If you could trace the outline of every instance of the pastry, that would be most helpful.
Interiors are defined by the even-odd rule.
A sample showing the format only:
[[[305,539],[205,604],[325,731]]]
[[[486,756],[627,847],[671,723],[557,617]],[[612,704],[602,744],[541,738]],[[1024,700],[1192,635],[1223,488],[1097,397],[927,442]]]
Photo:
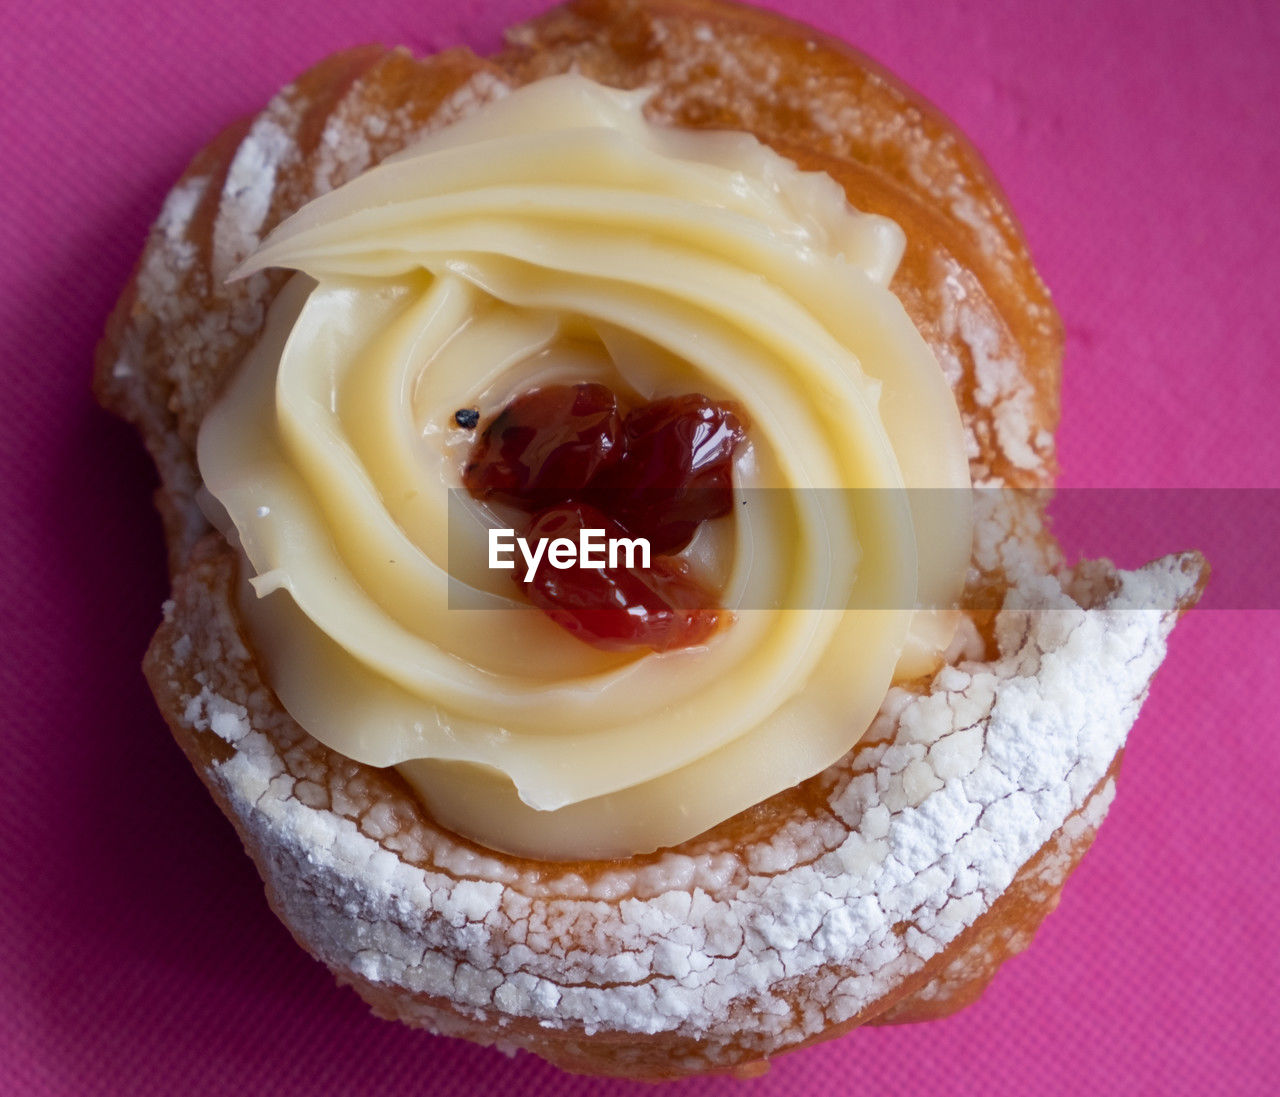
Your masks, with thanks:
[[[1043,522],[1040,491],[1053,482],[1059,323],[1004,201],[974,152],[930,107],[848,47],[768,13],[707,0],[602,0],[569,4],[511,32],[507,50],[485,61],[460,50],[425,59],[369,47],[330,57],[203,151],[172,191],[100,349],[95,382],[102,402],[137,424],[158,465],[174,588],[145,669],[174,734],[260,867],[270,903],[302,944],[383,1014],[438,1032],[536,1053],[571,1070],[649,1078],[760,1069],[770,1056],[860,1025],[942,1017],[976,997],[1004,958],[1024,947],[1092,838],[1113,793],[1120,751],[1178,613],[1195,600],[1207,570],[1194,552],[1124,574],[1098,563],[1065,570]],[[922,613],[890,593],[842,663],[843,616],[806,603],[772,616],[749,605],[679,650],[627,656],[672,693],[647,688],[553,704],[489,666],[489,690],[465,687],[481,646],[512,662],[489,623],[467,649],[465,618],[432,611],[420,627],[457,670],[425,687],[394,644],[361,646],[388,621],[414,640],[410,609],[428,596],[382,564],[376,529],[440,531],[388,489],[401,465],[369,460],[343,496],[347,467],[325,455],[374,452],[386,433],[371,412],[379,386],[403,391],[439,467],[460,469],[456,431],[489,430],[530,384],[431,381],[425,396],[393,374],[414,352],[437,364],[462,343],[482,364],[529,359],[566,340],[615,369],[643,402],[691,392],[635,378],[694,360],[722,420],[740,406],[743,445],[791,487],[789,468],[870,468],[974,501],[928,538],[912,502],[853,501],[858,547],[821,554],[797,533],[803,577],[821,560],[860,559],[849,582],[919,583],[939,596]],[[560,203],[537,188],[580,170],[680,200],[709,185],[701,217],[651,225],[658,261],[614,223],[620,204]],[[604,679],[616,665],[523,610],[520,652],[530,669],[573,659],[577,678]],[[858,323],[847,337],[874,382],[846,384],[798,347],[812,316],[827,335],[844,332],[835,293]],[[805,664],[806,686],[781,702],[760,700],[770,669]],[[335,571],[307,563],[330,542],[351,574],[334,605],[319,595]],[[785,227],[741,244],[709,210]],[[832,621],[815,657],[779,621]],[[731,251],[748,277],[714,302],[718,273]],[[763,639],[720,667],[715,661],[760,618]],[[790,267],[778,235],[831,254]],[[767,308],[780,285],[797,311],[781,324]],[[734,349],[741,373],[718,367],[717,340]],[[686,313],[701,317],[697,340],[677,341]],[[337,451],[309,446],[332,430],[349,433]],[[402,750],[407,728],[429,744],[425,756]],[[333,418],[298,427],[331,394]],[[637,805],[661,786],[663,809],[646,815]],[[530,328],[520,353],[492,349]],[[892,347],[883,374],[869,339]],[[416,172],[435,192],[404,191]],[[403,716],[406,693],[427,716]]]

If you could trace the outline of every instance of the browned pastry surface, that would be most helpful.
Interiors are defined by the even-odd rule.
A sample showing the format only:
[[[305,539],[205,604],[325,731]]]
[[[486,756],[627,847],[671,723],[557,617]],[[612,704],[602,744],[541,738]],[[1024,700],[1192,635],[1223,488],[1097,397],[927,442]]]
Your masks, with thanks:
[[[776,16],[710,0],[597,0],[567,5],[511,33],[509,48],[488,62],[458,50],[423,60],[369,46],[333,56],[302,76],[254,119],[232,126],[200,153],[174,189],[99,350],[94,383],[103,403],[138,426],[162,474],[158,499],[169,540],[175,597],[147,656],[147,676],[178,741],[234,825],[263,876],[271,904],[299,940],[384,1015],[486,1043],[527,1048],[571,1070],[656,1078],[721,1068],[750,1073],[769,1056],[867,1023],[937,1018],[975,999],[1005,957],[1025,947],[1091,840],[1113,791],[1120,747],[1177,611],[1195,599],[1205,571],[1195,555],[1167,561],[1135,579],[1090,568],[1071,587],[1082,605],[1138,600],[1154,585],[1168,592],[1166,614],[1091,615],[1065,609],[1070,628],[1012,612],[981,619],[985,651],[932,682],[894,691],[870,735],[839,764],[675,849],[624,861],[546,865],[481,850],[433,824],[395,773],[358,765],[326,749],[297,727],[264,684],[234,614],[235,556],[196,508],[195,438],[203,415],[256,337],[283,276],[275,272],[228,285],[223,279],[271,228],[311,198],[514,85],[573,67],[610,85],[655,87],[650,116],[676,125],[746,129],[805,166],[828,170],[858,207],[890,215],[906,229],[909,249],[893,284],[950,378],[971,440],[974,482],[1032,488],[1052,483],[1061,337],[1056,316],[1001,194],[970,146],[930,107],[854,50]],[[869,895],[885,923],[870,944],[857,902],[847,889],[902,820],[924,815],[988,762],[988,737],[1002,734],[1001,689],[1030,690],[1047,705],[1065,697],[1081,724],[1061,732],[1080,786],[1058,801],[1031,784],[987,801],[974,792],[966,842],[1017,792],[1044,807],[1018,845],[986,837],[991,880],[976,853],[946,878],[938,901],[903,898],[947,857]],[[1003,495],[976,550],[969,594],[994,594],[1054,573],[1059,559],[1032,497]],[[1088,636],[1125,670],[1072,651],[1072,635]],[[656,941],[687,924],[689,953],[671,956]],[[829,912],[816,928],[795,899],[816,889],[807,901]]]

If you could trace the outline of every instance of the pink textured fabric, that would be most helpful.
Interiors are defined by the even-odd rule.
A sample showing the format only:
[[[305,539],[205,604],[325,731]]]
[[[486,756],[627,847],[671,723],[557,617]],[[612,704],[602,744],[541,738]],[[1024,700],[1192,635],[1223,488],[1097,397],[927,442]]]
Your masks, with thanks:
[[[158,5],[140,0],[6,4],[0,16],[1,271],[0,568],[4,646],[0,687],[0,1091],[17,1094],[488,1093],[599,1095],[653,1092],[630,1084],[568,1077],[525,1055],[514,1059],[380,1022],[297,948],[267,909],[253,868],[167,734],[137,669],[166,591],[159,525],[149,506],[150,467],[130,431],[94,408],[87,386],[92,347],[167,189],[197,146],[322,55],[361,41],[492,49],[503,26],[539,11],[543,0],[287,0]],[[776,6],[858,44],[933,99],[970,133],[1005,184],[1067,323],[1068,347],[1060,449],[1067,486],[1278,487],[1280,180],[1280,9],[1275,4],[1084,0],[1068,6],[929,0],[868,4],[790,0]],[[1011,962],[979,1005],[944,1023],[864,1032],[778,1061],[770,1075],[743,1088],[724,1078],[680,1083],[684,1094],[1253,1094],[1275,1092],[1280,884],[1273,834],[1280,821],[1278,615],[1221,610],[1186,619],[1131,740],[1118,800],[1097,844],[1028,955]],[[1243,511],[1234,535],[1248,542],[1255,528]]]

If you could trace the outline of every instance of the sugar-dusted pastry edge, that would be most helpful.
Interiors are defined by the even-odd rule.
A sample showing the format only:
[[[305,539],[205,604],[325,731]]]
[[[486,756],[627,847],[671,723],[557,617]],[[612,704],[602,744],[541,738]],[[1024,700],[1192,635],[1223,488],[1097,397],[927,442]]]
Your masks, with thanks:
[[[1119,755],[1179,611],[1197,596],[1206,572],[1196,554],[1170,557],[1128,574],[1092,564],[1077,593],[1101,604],[1082,610],[1051,577],[1029,581],[1016,595],[1029,609],[1004,609],[996,620],[1000,657],[943,669],[927,690],[895,689],[865,740],[838,764],[803,785],[676,848],[625,863],[540,864],[491,854],[430,823],[392,772],[374,771],[328,752],[296,726],[261,682],[237,626],[233,607],[234,556],[212,537],[180,580],[146,660],[147,676],[175,735],[259,866],[273,908],[303,945],[383,1014],[441,1033],[534,1052],[569,1070],[652,1078],[741,1068],[872,1020],[905,1021],[943,1015],[975,998],[1004,958],[1025,946],[1090,842],[1112,796]]]

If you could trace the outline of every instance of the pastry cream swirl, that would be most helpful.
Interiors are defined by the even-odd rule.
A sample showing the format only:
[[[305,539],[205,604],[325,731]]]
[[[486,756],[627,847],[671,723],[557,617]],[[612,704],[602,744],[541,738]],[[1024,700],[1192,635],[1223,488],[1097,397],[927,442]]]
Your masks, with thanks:
[[[396,765],[441,822],[498,849],[544,858],[619,856],[676,843],[825,768],[850,748],[873,719],[894,676],[926,668],[950,638],[936,616],[911,609],[958,596],[970,552],[969,511],[959,501],[945,522],[916,508],[902,488],[968,488],[962,429],[953,397],[934,358],[888,286],[904,246],[894,222],[854,211],[829,176],[803,172],[746,134],[682,132],[646,123],[643,93],[620,93],[571,75],[524,87],[313,202],[275,231],[237,273],[282,266],[300,271],[273,305],[263,337],[200,430],[199,468],[249,563],[240,607],[271,686],[299,723],[331,748],[374,766]],[[720,550],[733,622],[703,647],[657,654],[595,651],[522,604],[514,586],[485,573],[485,514],[450,504],[470,437],[451,424],[457,407],[479,407],[486,420],[517,393],[547,381],[600,380],[645,399],[696,391],[743,406],[752,426],[734,472],[742,496]]]

